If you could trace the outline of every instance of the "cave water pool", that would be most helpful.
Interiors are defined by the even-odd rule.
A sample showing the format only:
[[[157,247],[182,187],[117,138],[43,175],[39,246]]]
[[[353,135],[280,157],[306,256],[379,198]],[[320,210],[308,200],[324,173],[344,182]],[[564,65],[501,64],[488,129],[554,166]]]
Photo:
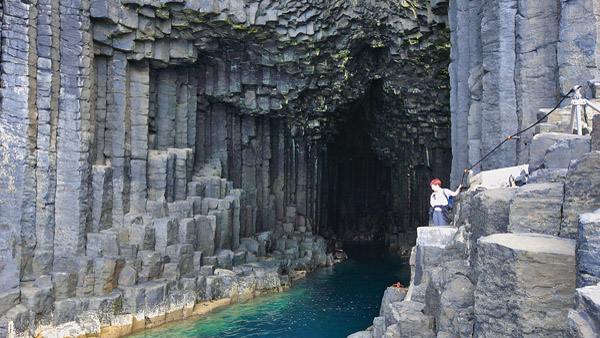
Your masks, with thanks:
[[[290,289],[282,293],[263,295],[248,301],[230,305],[217,310],[205,316],[192,318],[167,324],[157,328],[142,331],[129,336],[129,338],[188,337],[269,337],[273,338],[294,337],[343,338],[354,332],[364,330],[371,325],[374,317],[378,316],[381,301],[385,288],[397,282],[408,285],[410,277],[410,267],[406,259],[385,254],[383,250],[370,246],[347,248],[349,259],[333,267],[319,269],[308,275],[306,279],[295,282]]]

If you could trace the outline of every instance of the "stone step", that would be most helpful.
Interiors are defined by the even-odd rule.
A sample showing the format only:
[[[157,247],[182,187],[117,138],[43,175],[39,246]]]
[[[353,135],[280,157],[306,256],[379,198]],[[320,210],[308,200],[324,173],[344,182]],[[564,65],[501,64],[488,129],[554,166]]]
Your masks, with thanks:
[[[571,113],[571,106],[568,106],[564,108],[558,108],[548,116],[545,122],[564,122],[568,123],[570,121]],[[545,115],[553,109],[551,108],[542,108],[538,110],[537,118],[539,119]]]
[[[558,236],[560,228],[561,218],[561,211],[564,195],[564,184],[558,183],[533,183],[515,188],[516,191],[510,202],[509,211],[509,222],[507,231],[513,233],[537,233]]]
[[[528,165],[520,165],[518,166],[508,167],[491,170],[483,171],[472,176],[469,173],[468,182],[469,189],[479,186],[489,189],[496,188],[505,187],[509,185],[509,180],[510,176],[516,177],[520,175],[523,170],[528,173]]]

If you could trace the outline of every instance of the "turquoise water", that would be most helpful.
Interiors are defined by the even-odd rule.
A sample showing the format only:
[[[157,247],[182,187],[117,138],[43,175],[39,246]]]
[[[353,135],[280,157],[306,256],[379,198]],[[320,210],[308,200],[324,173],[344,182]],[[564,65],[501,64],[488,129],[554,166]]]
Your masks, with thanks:
[[[293,284],[292,288],[283,293],[264,295],[249,301],[224,307],[204,317],[198,317],[170,324],[130,336],[131,338],[182,337],[270,337],[274,338],[291,337],[339,338],[364,329],[371,325],[374,317],[378,315],[382,295],[386,287],[398,282],[408,286],[410,275],[410,268],[406,260],[386,255],[373,248],[348,249],[350,259],[331,268],[320,269],[308,275],[306,279]]]

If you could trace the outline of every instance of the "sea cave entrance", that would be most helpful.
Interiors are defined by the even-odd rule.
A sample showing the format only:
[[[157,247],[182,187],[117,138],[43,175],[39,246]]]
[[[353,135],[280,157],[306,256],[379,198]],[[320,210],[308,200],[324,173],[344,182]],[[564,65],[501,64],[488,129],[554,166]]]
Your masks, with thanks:
[[[371,148],[371,141],[367,131],[368,125],[365,114],[363,102],[355,105],[351,111],[350,116],[333,142],[329,144],[327,173],[329,177],[327,185],[329,196],[327,201],[328,219],[328,228],[340,239],[347,241],[384,241],[387,227],[393,223],[392,202],[392,172],[390,164],[380,160]]]

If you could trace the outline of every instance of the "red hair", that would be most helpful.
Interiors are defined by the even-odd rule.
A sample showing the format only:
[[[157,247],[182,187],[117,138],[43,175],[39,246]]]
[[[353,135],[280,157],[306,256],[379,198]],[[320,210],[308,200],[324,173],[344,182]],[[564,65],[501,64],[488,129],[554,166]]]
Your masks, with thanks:
[[[438,179],[436,179],[438,178],[434,179],[430,182],[430,186],[436,185],[441,187],[442,182]]]

